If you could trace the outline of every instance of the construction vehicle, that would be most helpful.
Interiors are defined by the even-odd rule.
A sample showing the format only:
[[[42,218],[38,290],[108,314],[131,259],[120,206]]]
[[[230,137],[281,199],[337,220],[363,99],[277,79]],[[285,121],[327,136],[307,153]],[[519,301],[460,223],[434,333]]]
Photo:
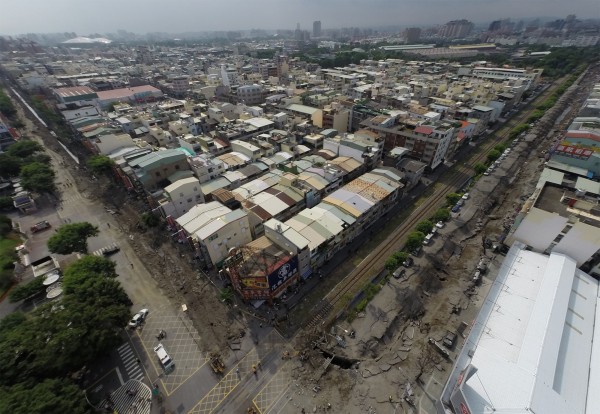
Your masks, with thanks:
[[[224,372],[225,366],[220,354],[216,353],[211,353],[209,363],[213,371],[217,374],[221,374]]]
[[[441,346],[434,338],[429,338],[428,342],[433,346],[436,351],[442,355],[445,359],[449,359],[450,355],[448,351]]]

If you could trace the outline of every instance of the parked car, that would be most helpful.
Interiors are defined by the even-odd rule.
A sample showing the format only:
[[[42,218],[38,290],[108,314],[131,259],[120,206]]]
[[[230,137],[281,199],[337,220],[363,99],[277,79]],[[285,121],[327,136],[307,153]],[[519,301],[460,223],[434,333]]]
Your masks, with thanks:
[[[405,261],[403,262],[403,266],[407,268],[408,268],[414,264],[414,259],[410,257],[407,257]]]
[[[453,348],[455,344],[457,339],[457,335],[456,333],[448,330],[446,335],[443,339],[443,345],[448,348],[451,349]]]
[[[150,310],[146,309],[142,309],[137,313],[133,316],[128,325],[131,328],[135,328],[141,325],[145,320]]]
[[[467,200],[469,197],[469,192],[467,192],[463,194],[462,199],[463,200]]]
[[[440,229],[444,227],[445,223],[442,221],[438,221],[435,226],[436,227]]]
[[[452,206],[454,207],[450,210],[454,213],[457,213],[460,209],[461,206],[457,204],[458,205]]]
[[[162,343],[159,343],[154,349],[155,352],[158,358],[163,369],[167,372],[171,371],[174,367],[174,363],[173,361],[167,352]]]
[[[41,221],[30,227],[31,232],[34,233],[35,233],[51,228],[51,226],[49,222],[47,221]]]
[[[400,267],[394,271],[392,275],[395,279],[399,279],[405,275],[406,271],[404,268]]]

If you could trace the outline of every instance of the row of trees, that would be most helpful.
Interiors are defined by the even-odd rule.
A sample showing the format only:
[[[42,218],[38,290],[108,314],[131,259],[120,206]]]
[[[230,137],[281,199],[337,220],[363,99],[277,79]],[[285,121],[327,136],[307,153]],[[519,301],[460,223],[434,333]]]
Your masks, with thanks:
[[[17,112],[10,98],[1,90],[0,91],[0,113],[1,113],[7,117],[13,117],[15,116]]]
[[[2,294],[12,286],[14,279],[14,263],[17,259],[15,248],[20,242],[18,238],[11,234],[12,230],[12,223],[10,219],[4,215],[0,215],[0,294]]]
[[[54,182],[55,174],[50,165],[50,157],[43,153],[43,149],[41,145],[34,141],[24,139],[9,146],[5,152],[0,155],[0,177],[6,178],[21,177],[21,186],[26,190],[38,193],[52,193],[56,191]],[[0,205],[5,205],[7,200],[1,200]]]
[[[83,393],[69,378],[70,374],[82,369],[85,365],[109,351],[121,342],[121,332],[130,316],[131,301],[116,279],[115,263],[104,258],[93,256],[86,256],[67,267],[64,273],[63,284],[64,293],[61,302],[45,304],[28,314],[17,312],[9,315],[0,322],[0,358],[3,362],[3,374],[0,378],[0,412],[27,413],[66,412],[83,413],[89,412]]]
[[[415,230],[407,235],[407,240],[402,250],[393,254],[386,260],[385,267],[388,271],[392,272],[405,262],[409,256],[409,252],[414,250],[421,246],[427,234],[431,232],[435,223],[440,221],[445,222],[450,218],[450,212],[448,208],[441,208],[434,213],[431,218],[420,222],[415,226]],[[460,199],[461,195],[452,193],[446,196],[448,204],[453,204]],[[459,198],[453,203],[449,203],[451,198],[453,201],[455,194]]]

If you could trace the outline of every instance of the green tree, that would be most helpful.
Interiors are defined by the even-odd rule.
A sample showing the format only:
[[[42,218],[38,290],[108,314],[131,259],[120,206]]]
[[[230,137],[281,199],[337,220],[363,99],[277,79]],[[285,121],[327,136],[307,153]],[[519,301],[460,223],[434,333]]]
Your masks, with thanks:
[[[95,173],[99,174],[106,173],[111,171],[114,164],[114,161],[110,158],[104,155],[96,155],[89,158],[87,163],[89,168]]]
[[[496,160],[501,156],[501,152],[497,150],[491,150],[487,155],[487,157],[488,161],[492,162]]]
[[[41,145],[34,141],[26,140],[21,140],[8,147],[7,151],[6,151],[8,155],[20,158],[24,158],[34,154],[34,153],[42,151],[43,149]]]
[[[104,257],[89,255],[87,255],[72,263],[65,269],[63,283],[65,288],[68,290],[70,283],[76,285],[80,283],[77,279],[80,275],[89,274],[93,274],[110,278],[114,278],[118,276],[115,269],[116,263]]]
[[[51,193],[56,190],[54,182],[55,174],[49,165],[36,162],[23,166],[20,173],[21,183],[24,189],[39,193]]]
[[[0,215],[0,238],[2,238],[9,234],[12,230],[12,220],[8,217],[4,215]]]
[[[41,306],[26,315],[14,314],[0,322],[0,358],[3,362],[3,374],[0,378],[0,385],[10,385],[20,382],[31,381],[38,383],[47,378],[62,377],[93,361],[122,342],[121,333],[131,315],[130,310],[131,302],[117,280],[89,270],[108,268],[95,262],[91,266],[89,260],[83,265],[76,262],[65,270],[65,290],[59,307],[52,303]]]
[[[451,216],[449,209],[445,208],[441,208],[436,211],[432,217],[432,220],[436,222],[441,221],[447,221]]]
[[[0,153],[0,177],[4,177],[6,178],[18,176],[20,171],[21,165],[21,161],[17,158],[6,153]]]
[[[456,193],[450,193],[446,195],[446,200],[448,205],[453,205],[457,203],[461,198],[461,195]]]
[[[502,152],[507,149],[507,145],[503,143],[499,144],[497,144],[494,148],[494,150],[501,152]]]
[[[43,277],[38,277],[25,284],[20,285],[11,290],[9,294],[9,302],[16,302],[28,298],[32,297],[43,292],[47,288],[43,285],[44,279]]]
[[[401,263],[400,263],[395,255],[391,255],[386,261],[384,267],[390,272],[392,272],[399,267]]]
[[[0,210],[8,210],[14,208],[14,206],[12,198],[7,196],[0,196]]]
[[[157,215],[150,213],[142,213],[140,217],[143,224],[147,227],[155,227],[159,225],[160,221],[159,217]]]
[[[474,170],[477,175],[479,175],[486,171],[487,169],[486,165],[485,165],[481,163],[476,163],[474,166]]]
[[[71,413],[74,414],[85,414],[93,412],[88,404],[82,391],[78,386],[64,379],[48,379],[40,383],[35,384],[25,383],[21,383],[5,388],[0,388],[0,413],[23,414]]]
[[[69,254],[74,252],[83,253],[83,254],[87,253],[87,238],[95,236],[99,233],[98,227],[95,226],[87,222],[81,222],[79,223],[73,223],[64,225],[58,228],[55,234],[51,236],[47,243],[49,250],[54,253],[63,254]]]
[[[425,234],[421,232],[416,231],[409,233],[405,246],[406,250],[411,251],[421,246],[425,238]]]
[[[409,255],[408,252],[403,251],[399,251],[399,252],[394,253],[393,257],[395,257],[397,261],[401,264],[405,262],[407,259]]]
[[[4,92],[0,90],[0,112],[6,116],[10,117],[16,114],[17,112],[11,100]]]
[[[232,289],[228,287],[223,289],[219,292],[219,298],[222,302],[227,303],[231,303],[233,300],[234,295]]]
[[[423,220],[416,225],[416,231],[420,232],[424,234],[428,234],[433,228],[434,224],[429,220]]]

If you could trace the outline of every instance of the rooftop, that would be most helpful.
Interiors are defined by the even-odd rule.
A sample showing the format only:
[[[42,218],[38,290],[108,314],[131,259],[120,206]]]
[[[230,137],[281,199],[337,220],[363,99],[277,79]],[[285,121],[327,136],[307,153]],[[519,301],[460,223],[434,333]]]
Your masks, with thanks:
[[[458,384],[457,394],[462,392],[471,413],[542,413],[546,414],[600,412],[600,396],[595,391],[600,383],[599,359],[600,333],[594,329],[598,296],[598,281],[578,269],[574,260],[562,254],[553,253],[549,256],[525,250],[524,246],[516,242],[507,255],[474,324],[456,365],[456,370],[466,369],[462,383]],[[473,357],[468,361],[469,352]]]

